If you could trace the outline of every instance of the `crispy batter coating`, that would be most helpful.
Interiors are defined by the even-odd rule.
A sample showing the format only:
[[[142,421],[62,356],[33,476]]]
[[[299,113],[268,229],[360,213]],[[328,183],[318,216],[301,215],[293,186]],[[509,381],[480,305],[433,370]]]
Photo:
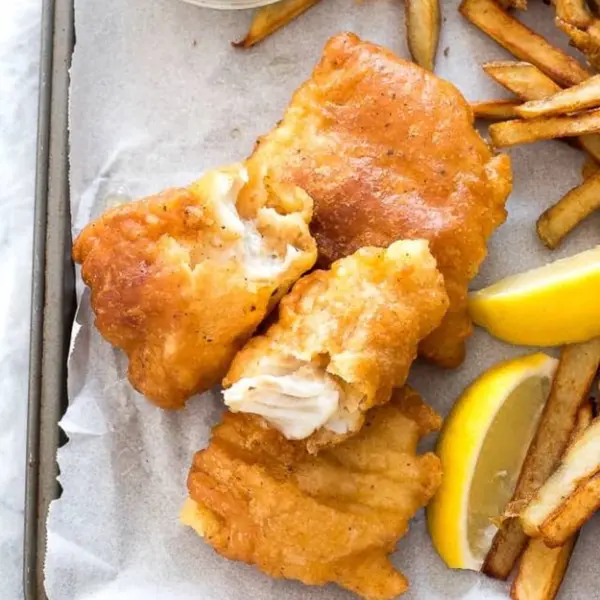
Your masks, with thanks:
[[[312,457],[301,443],[287,440],[276,430],[264,427],[260,419],[252,415],[227,413],[222,423],[214,428],[210,445],[196,454],[188,479],[190,499],[182,512],[182,522],[191,526],[222,556],[252,564],[273,577],[297,579],[307,584],[317,585],[334,582],[368,599],[388,599],[403,593],[408,587],[405,577],[393,567],[387,555],[393,551],[399,538],[407,532],[409,518],[432,497],[441,481],[440,460],[433,454],[415,455],[419,437],[440,428],[441,419],[414,391],[405,388],[396,391],[391,402],[371,410],[360,433],[339,445]]]
[[[330,270],[313,272],[299,280],[280,304],[278,321],[263,335],[252,338],[235,358],[224,382],[225,387],[236,386],[225,392],[225,400],[231,409],[260,414],[289,438],[296,439],[307,438],[308,451],[315,452],[319,447],[340,442],[360,429],[366,410],[388,401],[394,388],[404,386],[409,369],[417,354],[418,343],[439,325],[448,307],[448,299],[442,278],[425,240],[397,241],[387,249],[363,248],[351,255],[333,263]],[[330,417],[323,415],[323,396],[329,388],[325,385],[310,394],[301,394],[315,381],[324,378],[339,390]],[[294,376],[293,390],[283,393],[281,376]],[[239,406],[231,401],[231,392],[239,387],[239,381],[244,387]],[[281,389],[277,395],[265,396],[275,385]],[[253,390],[256,398],[248,407],[248,396]],[[303,434],[300,427],[303,423],[312,424]]]
[[[191,395],[206,390],[221,380],[235,355],[265,316],[296,280],[315,263],[316,248],[307,226],[312,214],[312,201],[303,191],[292,185],[271,182],[258,165],[237,165],[209,172],[186,189],[175,189],[109,210],[82,231],[73,248],[74,260],[82,264],[82,277],[91,290],[91,300],[98,330],[110,343],[124,351],[129,359],[129,380],[135,388],[163,408],[180,408]]]
[[[315,214],[310,228],[318,243],[320,265],[325,265],[364,246],[387,246],[397,239],[427,239],[445,279],[451,305],[441,327],[422,343],[420,353],[432,361],[451,368],[464,360],[464,342],[473,329],[467,313],[467,287],[487,253],[486,242],[491,233],[506,219],[504,205],[511,188],[510,158],[505,155],[493,156],[489,147],[473,128],[473,114],[467,102],[453,85],[378,46],[360,41],[354,34],[340,34],[329,41],[311,79],[297,90],[283,120],[274,130],[259,140],[252,159],[271,165],[274,174],[305,189],[315,202]]]

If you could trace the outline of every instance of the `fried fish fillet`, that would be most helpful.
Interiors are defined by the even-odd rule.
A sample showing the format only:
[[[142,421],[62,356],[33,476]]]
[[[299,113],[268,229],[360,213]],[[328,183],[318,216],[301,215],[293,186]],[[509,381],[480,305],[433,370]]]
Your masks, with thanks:
[[[278,321],[263,335],[251,339],[235,358],[223,384],[225,402],[233,412],[248,412],[260,415],[289,439],[306,439],[309,451],[316,452],[320,447],[340,442],[360,429],[367,409],[388,401],[394,388],[404,386],[409,369],[417,354],[418,343],[439,325],[448,307],[448,300],[443,281],[425,240],[397,241],[388,248],[362,248],[350,256],[335,262],[328,271],[316,271],[302,278],[280,304]]]
[[[265,316],[298,278],[315,263],[316,247],[308,229],[313,203],[303,191],[290,184],[271,182],[260,165],[237,165],[209,172],[188,188],[175,189],[109,210],[85,228],[74,243],[73,258],[82,265],[82,277],[91,290],[91,301],[98,330],[112,344],[126,353],[129,359],[129,379],[133,386],[156,404],[165,408],[180,408],[189,396],[207,390],[222,379],[235,355]]]
[[[364,246],[386,246],[399,239],[427,239],[444,277],[451,305],[442,325],[421,344],[420,353],[435,363],[452,368],[464,359],[466,339],[473,329],[467,313],[467,287],[485,257],[487,238],[506,218],[504,205],[511,188],[510,158],[505,155],[493,156],[489,147],[473,128],[473,112],[456,87],[381,47],[360,41],[354,34],[340,34],[328,42],[311,78],[296,91],[283,119],[275,129],[259,140],[251,159],[271,165],[273,176],[304,188],[316,203],[311,230],[317,241],[320,265],[325,265]]]
[[[428,502],[441,482],[441,461],[433,454],[415,455],[419,437],[440,428],[441,419],[414,391],[405,388],[396,392],[388,404],[372,409],[361,432],[339,445],[312,457],[301,443],[288,440],[253,415],[226,413],[222,423],[214,428],[209,448],[196,453],[188,479],[189,498],[182,513],[182,521],[194,528],[220,555],[252,564],[273,577],[297,579],[307,584],[317,585],[334,582],[368,599],[388,599],[403,593],[408,587],[405,577],[393,567],[388,557],[408,528],[408,522],[417,510]]]

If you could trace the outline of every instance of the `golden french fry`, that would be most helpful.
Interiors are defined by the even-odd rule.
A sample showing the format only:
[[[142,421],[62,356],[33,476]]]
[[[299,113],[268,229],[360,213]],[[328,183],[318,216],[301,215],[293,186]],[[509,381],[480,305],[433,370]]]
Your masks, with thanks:
[[[600,473],[596,474],[585,482],[578,482],[575,492],[564,500],[561,506],[557,509],[550,519],[539,528],[544,543],[551,547],[560,547],[565,541],[582,527],[596,512],[600,507]]]
[[[577,533],[566,541],[564,545],[556,548],[548,548],[541,539],[529,539],[519,562],[518,570],[511,589],[511,599],[516,600],[554,600],[566,572],[578,535]],[[577,414],[576,425],[571,437],[571,444],[575,441],[591,423],[593,418],[592,401],[587,401],[580,408]]]
[[[523,118],[527,119],[568,114],[582,111],[600,106],[600,75],[596,75],[577,85],[560,91],[553,95],[543,99],[530,101],[516,108],[517,114]]]
[[[600,22],[597,17],[592,14],[584,0],[555,0],[556,12],[556,25],[568,35],[572,45],[582,52],[597,70],[600,66]],[[597,12],[598,2],[589,2],[590,6]]]
[[[571,41],[572,45],[583,53],[594,68],[600,69],[600,21],[594,19],[593,24],[583,30],[568,22],[557,17],[555,20],[556,24],[562,31],[568,35]]]
[[[515,108],[520,105],[519,102],[508,100],[498,100],[494,101],[475,101],[470,103],[470,105],[476,118],[491,120],[499,120],[512,119],[518,116],[515,111]]]
[[[573,230],[578,224],[595,211],[600,209],[600,173],[595,173],[578,186],[571,190],[554,205],[545,211],[539,218],[537,222],[537,232],[539,237],[545,245],[551,249],[555,249],[569,232]]]
[[[567,86],[576,85],[592,75],[576,60],[551,44],[507,13],[493,0],[463,0],[459,9],[462,15],[504,47],[518,58],[532,63],[558,83]]]
[[[561,88],[553,81],[532,64],[524,62],[506,61],[487,62],[483,66],[485,72],[498,83],[525,101],[539,100],[560,92]],[[600,164],[600,134],[589,134],[577,138],[578,144],[593,157]]]
[[[483,69],[491,78],[524,101],[529,101],[542,99],[552,95],[562,90],[555,82],[542,72],[535,66],[528,62],[506,61],[491,61],[483,64]]]
[[[576,141],[578,142],[582,149],[588,152],[595,162],[600,163],[600,134],[587,134],[589,135],[578,136]]]
[[[589,179],[591,176],[599,172],[600,172],[600,165],[591,157],[587,157],[582,168],[582,178],[585,180]]]
[[[555,548],[548,548],[544,542],[538,539],[529,540],[520,561],[517,574],[512,586],[510,596],[514,600],[554,600],[564,577],[578,536],[574,535],[562,546]]]
[[[413,60],[423,68],[433,71],[438,44],[441,24],[441,18],[439,0],[406,0],[405,5],[408,47]]]
[[[560,359],[548,399],[539,422],[537,431],[528,450],[511,502],[512,505],[519,505],[529,500],[540,488],[552,473],[568,445],[578,421],[579,408],[586,402],[588,393],[600,362],[600,337],[588,342],[566,346],[562,349]],[[506,579],[527,542],[527,537],[524,533],[519,518],[506,518],[496,534],[483,566],[483,572],[498,579]]]
[[[600,506],[600,418],[595,420],[591,424],[568,449],[559,467],[539,490],[520,517],[525,534],[535,537],[541,537],[546,544],[551,547],[560,546],[584,524]]]
[[[498,0],[498,4],[505,9],[510,9],[512,8],[520,10],[527,10],[527,0]]]
[[[321,0],[282,0],[275,4],[269,5],[259,9],[255,13],[249,30],[246,36],[238,42],[233,42],[234,47],[250,48],[290,22],[320,1]]]
[[[590,26],[594,19],[593,17],[587,8],[584,0],[555,0],[556,15],[558,19],[562,20],[578,28],[586,28]]]
[[[564,454],[576,443],[578,439],[591,424],[594,418],[594,405],[592,399],[587,399],[580,407],[577,413],[576,422],[568,445]]]
[[[526,120],[513,120],[492,124],[489,128],[489,134],[493,144],[497,148],[502,148],[544,140],[566,137],[574,137],[600,131],[600,109],[576,115]]]

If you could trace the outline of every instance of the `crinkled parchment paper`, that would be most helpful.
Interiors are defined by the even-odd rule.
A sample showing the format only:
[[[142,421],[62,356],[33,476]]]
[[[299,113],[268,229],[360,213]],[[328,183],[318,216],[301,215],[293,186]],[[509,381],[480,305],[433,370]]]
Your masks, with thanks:
[[[250,19],[249,12],[215,12],[172,0],[76,0],[77,41],[72,70],[71,119],[71,193],[74,234],[117,198],[139,196],[193,180],[206,169],[247,156],[257,135],[269,130],[280,117],[294,89],[308,77],[328,36],[347,29],[406,56],[403,3],[397,0],[326,0],[264,43],[249,51],[234,50],[229,42],[244,35]],[[64,496],[51,507],[46,574],[50,600],[185,600],[350,598],[349,594],[334,587],[309,588],[295,582],[272,580],[252,568],[220,558],[190,530],[178,524],[178,511],[186,495],[185,481],[192,454],[207,443],[210,426],[217,421],[222,409],[217,393],[192,400],[183,412],[168,413],[152,407],[127,384],[124,357],[104,342],[93,328],[87,293],[83,289],[76,321],[69,370],[70,407],[61,424],[71,441],[58,452]],[[544,263],[552,257],[535,238],[534,223],[540,212],[578,182],[582,155],[564,144],[550,142],[513,150],[515,187],[508,204],[510,218],[491,240],[490,255],[474,285],[484,285],[504,275]],[[448,571],[430,545],[421,512],[400,544],[395,559],[412,583],[406,599],[506,598],[507,586],[477,574]],[[504,96],[502,90],[482,75],[481,61],[508,57],[499,47],[461,19],[454,0],[444,2],[444,21],[437,73],[454,82],[471,100]],[[478,331],[469,344],[468,361],[457,371],[443,372],[419,364],[411,377],[413,385],[444,415],[466,384],[497,360],[525,353],[526,349],[509,347]],[[598,520],[584,528],[561,597],[573,600],[597,597]],[[553,256],[569,255],[598,243],[599,215],[587,221]],[[556,40],[564,41],[552,24],[551,9],[533,0],[526,20]]]

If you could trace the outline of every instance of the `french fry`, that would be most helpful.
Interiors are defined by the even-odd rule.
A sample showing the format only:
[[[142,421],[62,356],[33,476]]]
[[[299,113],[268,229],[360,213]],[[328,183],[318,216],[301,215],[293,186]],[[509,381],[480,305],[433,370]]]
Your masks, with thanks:
[[[579,223],[596,210],[600,209],[600,173],[594,173],[581,184],[570,191],[554,205],[541,214],[537,222],[537,232],[539,237],[548,248],[555,249],[569,232],[573,230]]]
[[[433,71],[436,53],[438,46],[441,23],[439,0],[406,0],[405,5],[408,47],[413,60],[423,68]]]
[[[600,166],[592,157],[588,157],[584,163],[582,170],[582,178],[585,180],[589,179],[591,176],[599,172],[600,172]]]
[[[585,4],[585,0],[555,0],[556,15],[558,19],[562,20],[578,28],[586,28],[590,26],[594,20],[592,15],[588,10]]]
[[[519,563],[518,572],[511,589],[510,597],[514,600],[554,600],[559,589],[565,574],[578,536],[574,535],[562,546],[555,548],[550,548],[540,539],[529,540]]]
[[[597,418],[582,434],[568,450],[559,467],[540,489],[522,514],[521,521],[525,533],[533,537],[541,537],[545,544],[551,547],[560,546],[586,522],[600,506],[600,418]]]
[[[568,444],[563,455],[576,443],[579,438],[588,428],[594,420],[594,401],[590,398],[581,405],[577,413],[576,422]]]
[[[497,148],[502,148],[544,140],[566,137],[575,137],[600,131],[600,109],[576,115],[526,120],[513,120],[492,124],[489,128],[489,134],[493,145]]]
[[[514,8],[520,10],[527,10],[527,0],[498,0],[498,2],[502,8],[507,9]]]
[[[523,118],[527,119],[560,115],[564,115],[582,111],[600,106],[600,75],[596,75],[576,86],[562,90],[555,94],[543,99],[530,101],[516,108],[517,114]]]
[[[496,61],[483,64],[483,69],[491,78],[524,101],[530,101],[539,100],[560,92],[561,88],[553,81],[532,64],[524,62],[508,61]],[[600,134],[589,134],[577,138],[578,144],[593,157],[600,164]]]
[[[249,30],[247,34],[241,41],[231,43],[233,46],[243,48],[250,48],[290,22],[316,4],[321,0],[282,0],[275,4],[269,5],[259,9],[255,13]]]
[[[568,35],[571,41],[572,45],[583,53],[594,68],[600,69],[600,22],[596,18],[592,25],[585,29],[581,29],[559,18],[555,19],[556,24],[562,31]]]
[[[592,75],[579,62],[554,46],[507,13],[493,0],[463,0],[459,9],[462,15],[491,37],[498,43],[518,58],[536,65],[543,72],[556,82],[566,87],[580,83]]]
[[[578,535],[574,534],[562,546],[555,548],[548,548],[541,539],[529,539],[519,562],[518,570],[511,589],[511,599],[516,600],[553,600],[559,589],[567,569]],[[592,404],[589,400],[581,406],[578,412],[576,425],[571,438],[571,444],[575,441],[591,423],[593,417]]]
[[[537,67],[528,62],[506,61],[495,61],[483,63],[483,68],[487,75],[525,102],[542,99],[557,93],[562,88],[546,75],[540,71]]]
[[[596,162],[600,164],[600,134],[589,134],[587,135],[579,136],[575,139],[579,144],[594,160]]]
[[[515,118],[518,116],[515,111],[515,108],[520,105],[518,102],[510,100],[498,100],[494,101],[476,101],[470,103],[471,107],[476,118],[490,120],[503,120]]]
[[[600,337],[587,342],[566,346],[562,349],[560,359],[549,396],[540,419],[537,431],[528,450],[512,499],[510,504],[518,506],[528,501],[539,489],[552,473],[564,452],[577,423],[577,417],[580,406],[584,403],[600,362]],[[526,544],[527,538],[522,528],[518,517],[509,517],[503,521],[502,525],[496,534],[482,569],[487,574],[498,579],[506,579]]]
[[[550,519],[540,527],[540,533],[545,544],[551,547],[559,547],[564,544],[566,540],[581,528],[596,512],[600,507],[600,474],[597,474],[585,482],[578,482],[575,493],[564,500],[561,506],[557,509]]]
[[[555,0],[556,14],[555,24],[568,35],[572,45],[582,52],[587,58],[591,65],[598,69],[600,65],[600,21],[589,9],[585,0]],[[591,1],[590,5],[597,13],[598,3]]]

